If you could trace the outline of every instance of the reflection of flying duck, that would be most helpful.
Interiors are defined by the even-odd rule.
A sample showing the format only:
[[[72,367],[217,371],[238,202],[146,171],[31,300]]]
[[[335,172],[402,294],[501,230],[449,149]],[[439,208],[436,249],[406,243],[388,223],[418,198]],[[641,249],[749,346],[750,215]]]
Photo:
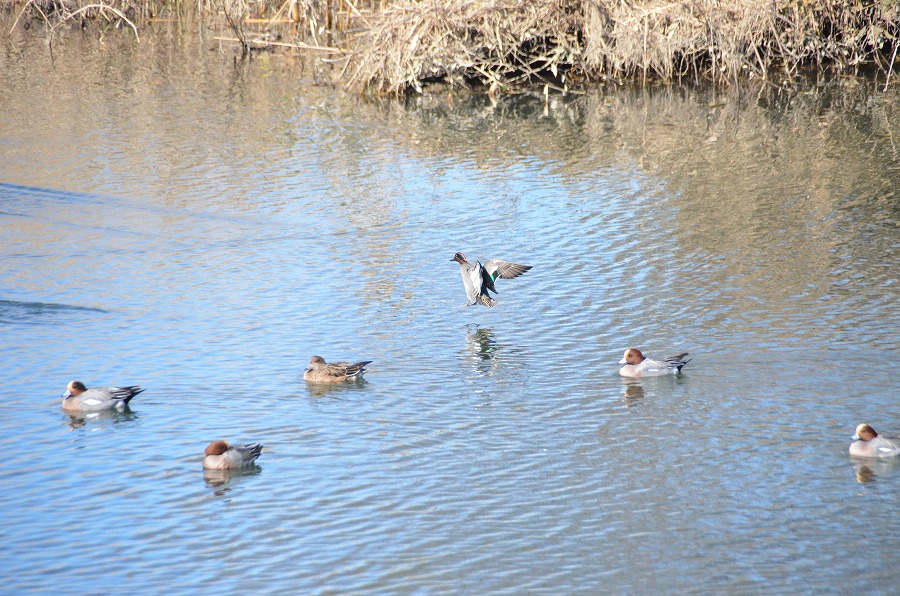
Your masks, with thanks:
[[[475,329],[475,333],[469,333],[469,338],[474,344],[478,346],[478,354],[482,360],[489,360],[495,356],[495,353],[500,346],[495,339],[491,337],[492,330],[479,327]]]
[[[452,260],[460,264],[460,272],[463,280],[468,301],[465,306],[480,304],[489,307],[494,307],[498,302],[490,296],[488,291],[498,293],[493,283],[499,278],[510,279],[520,276],[533,267],[509,262],[499,259],[490,259],[483,265],[477,261],[474,265],[468,262],[463,252],[456,252]]]
[[[371,363],[372,361],[326,363],[322,357],[313,355],[310,359],[310,363],[303,376],[304,380],[315,383],[342,383],[348,381],[354,381],[361,378],[366,371],[365,366]]]
[[[467,332],[467,336],[474,351],[482,360],[490,360],[496,358],[496,353],[501,346],[493,339],[491,329],[485,328],[476,328],[474,332]]]
[[[508,345],[498,341],[492,329],[470,325],[466,325],[465,359],[472,368],[473,372],[479,376],[491,376],[495,374],[506,365],[514,365],[516,359],[514,354],[516,350]]]
[[[621,376],[637,378],[649,376],[659,376],[677,373],[692,359],[684,359],[690,354],[686,352],[675,356],[668,357],[661,361],[648,358],[643,355],[641,351],[635,348],[630,348],[625,351],[623,359],[619,363],[624,365],[619,372]]]
[[[67,391],[63,394],[62,407],[68,411],[98,411],[111,409],[124,410],[132,398],[145,390],[138,386],[93,388],[88,389],[81,381],[71,381],[67,386]]]

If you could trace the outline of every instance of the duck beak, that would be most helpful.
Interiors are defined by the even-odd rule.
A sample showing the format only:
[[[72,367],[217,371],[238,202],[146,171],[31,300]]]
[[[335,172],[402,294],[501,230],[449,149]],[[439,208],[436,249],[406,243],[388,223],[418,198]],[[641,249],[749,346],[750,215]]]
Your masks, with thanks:
[[[624,358],[618,362],[620,363],[618,364],[627,364],[627,362],[625,358]]]
[[[62,395],[63,399],[66,399],[72,396],[72,395],[71,391],[67,391]]]
[[[851,438],[852,441],[857,441],[861,440],[858,434],[854,434]]]

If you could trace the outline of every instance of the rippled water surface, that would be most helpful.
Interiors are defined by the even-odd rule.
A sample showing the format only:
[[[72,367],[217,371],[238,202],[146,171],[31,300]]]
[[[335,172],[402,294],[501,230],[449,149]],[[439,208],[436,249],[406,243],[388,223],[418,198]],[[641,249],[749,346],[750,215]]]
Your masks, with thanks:
[[[611,90],[544,102],[537,94],[499,100],[442,93],[405,100],[364,101],[315,81],[290,55],[262,56],[243,66],[206,36],[160,26],[140,39],[72,32],[56,37],[52,57],[38,34],[11,33],[0,53],[0,412],[2,419],[0,576],[6,593],[368,593],[827,592],[896,591],[900,462],[851,461],[846,447],[857,423],[900,434],[898,267],[900,263],[900,98],[895,85],[884,94],[866,79],[836,78],[797,91]],[[498,308],[467,307],[453,252],[475,259],[498,257],[534,266],[523,278],[498,281]],[[69,379],[92,385],[139,384],[147,388],[124,414],[81,418],[63,414],[58,399]],[[203,475],[202,449],[216,438],[265,444],[258,469],[239,476]],[[690,350],[694,359],[679,376],[626,382],[616,375],[622,352],[632,344],[657,357]],[[364,383],[336,388],[308,387],[300,377],[312,353],[330,360],[374,360]]]

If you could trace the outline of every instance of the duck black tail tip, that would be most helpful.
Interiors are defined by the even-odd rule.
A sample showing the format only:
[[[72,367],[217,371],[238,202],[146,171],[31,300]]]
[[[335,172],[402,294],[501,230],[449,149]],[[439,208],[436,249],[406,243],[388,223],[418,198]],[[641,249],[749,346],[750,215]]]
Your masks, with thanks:
[[[123,400],[126,405],[137,395],[146,390],[137,386],[127,388],[132,393],[123,399]]]
[[[685,360],[679,365],[677,366],[677,370],[680,374],[682,368],[693,359],[690,358],[686,360]]]

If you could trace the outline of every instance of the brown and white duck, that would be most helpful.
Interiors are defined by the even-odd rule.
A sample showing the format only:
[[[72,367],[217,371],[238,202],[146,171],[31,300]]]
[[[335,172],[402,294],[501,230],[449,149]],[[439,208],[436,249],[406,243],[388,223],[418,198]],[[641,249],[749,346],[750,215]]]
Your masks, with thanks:
[[[621,376],[636,378],[665,375],[679,373],[684,366],[691,360],[687,352],[660,360],[656,360],[645,357],[641,351],[635,348],[630,348],[625,351],[623,358],[619,363],[625,365],[619,371]]]
[[[882,437],[869,424],[860,424],[856,429],[856,434],[851,438],[853,442],[849,445],[849,451],[850,455],[858,457],[894,457],[900,455],[900,442]]]
[[[240,446],[236,445],[232,446],[223,440],[215,440],[206,448],[203,463],[204,469],[220,470],[245,468],[253,466],[261,453],[263,446],[259,443]]]
[[[132,398],[145,390],[138,386],[116,387],[101,387],[87,388],[81,381],[72,381],[67,384],[67,389],[63,396],[62,405],[63,409],[71,412],[92,411],[100,411],[113,409],[124,410]]]

